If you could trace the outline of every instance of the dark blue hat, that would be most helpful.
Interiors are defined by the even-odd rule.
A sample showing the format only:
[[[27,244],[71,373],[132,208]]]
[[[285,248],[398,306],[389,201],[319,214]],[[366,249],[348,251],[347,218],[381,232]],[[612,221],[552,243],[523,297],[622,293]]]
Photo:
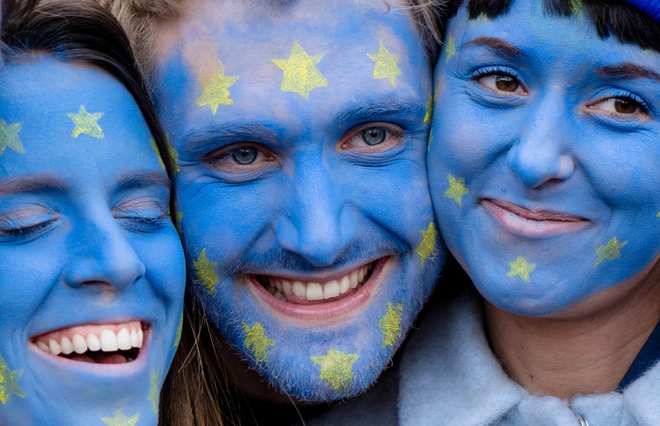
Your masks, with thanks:
[[[660,0],[627,0],[627,2],[646,13],[656,20],[660,21]]]

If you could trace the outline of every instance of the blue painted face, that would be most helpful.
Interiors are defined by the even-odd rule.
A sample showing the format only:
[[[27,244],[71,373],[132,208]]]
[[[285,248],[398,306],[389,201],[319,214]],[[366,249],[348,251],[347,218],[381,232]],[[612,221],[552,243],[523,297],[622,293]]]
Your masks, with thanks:
[[[448,245],[486,299],[498,307],[519,314],[537,316],[554,314],[565,315],[567,307],[579,308],[590,296],[619,284],[617,298],[648,281],[648,271],[657,264],[660,251],[660,143],[660,54],[616,41],[615,37],[600,39],[583,11],[572,17],[551,17],[543,13],[541,2],[514,1],[508,13],[494,19],[468,20],[464,9],[450,22],[446,35],[446,46],[435,73],[438,93],[428,167],[432,195],[440,226]]]
[[[190,265],[196,272],[195,292],[200,296],[212,322],[250,364],[282,390],[300,399],[328,400],[359,393],[378,376],[391,357],[431,289],[442,262],[427,186],[424,162],[430,117],[427,108],[431,92],[431,75],[422,44],[409,18],[397,8],[351,1],[325,2],[299,1],[280,11],[264,5],[246,7],[239,2],[203,2],[178,25],[179,33],[162,35],[169,57],[160,63],[158,110],[179,154],[178,194]]]
[[[169,180],[150,144],[151,134],[132,97],[122,85],[103,72],[87,66],[64,63],[43,57],[7,63],[0,72],[0,305],[0,424],[156,424],[159,389],[175,351],[175,335],[181,316],[185,274],[183,251],[168,214]]]

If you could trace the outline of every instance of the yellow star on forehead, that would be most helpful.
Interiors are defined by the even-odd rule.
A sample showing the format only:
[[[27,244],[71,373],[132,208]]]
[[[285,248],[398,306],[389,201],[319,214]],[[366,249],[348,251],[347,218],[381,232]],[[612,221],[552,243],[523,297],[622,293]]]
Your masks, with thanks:
[[[245,321],[242,325],[245,334],[244,343],[246,348],[252,352],[255,359],[259,364],[269,360],[269,350],[275,344],[274,340],[268,337],[261,322],[255,322],[251,328]]]
[[[229,88],[240,78],[236,76],[226,76],[224,73],[224,64],[219,60],[216,71],[209,76],[199,79],[199,84],[203,90],[197,101],[197,106],[202,107],[208,105],[213,115],[215,115],[220,105],[229,105],[234,103],[230,96]]]
[[[292,92],[297,93],[307,99],[311,90],[318,88],[327,86],[328,82],[317,68],[317,64],[323,58],[323,54],[309,55],[305,51],[297,42],[294,42],[288,59],[273,59],[272,62],[283,71],[283,76],[280,88],[284,92]]]
[[[0,156],[4,153],[5,149],[8,148],[18,153],[24,154],[25,150],[19,138],[18,134],[23,126],[19,122],[10,124],[5,122],[4,120],[0,120]]]
[[[400,325],[403,306],[401,302],[392,307],[392,303],[389,303],[385,314],[379,321],[379,326],[382,336],[382,346],[392,346],[395,342],[400,333]]]
[[[446,42],[444,52],[445,50],[445,58],[447,64],[451,58],[456,54],[455,42],[453,36],[449,35]]]
[[[396,79],[402,72],[398,66],[399,56],[391,53],[384,45],[381,40],[379,43],[379,49],[377,53],[368,53],[367,56],[374,62],[373,79],[388,79],[391,85],[394,87],[396,86]]]
[[[535,268],[535,264],[530,263],[522,256],[518,256],[515,261],[511,261],[507,262],[511,269],[507,272],[507,276],[512,277],[520,277],[524,282],[529,282],[529,275]]]
[[[215,295],[217,291],[216,286],[219,280],[216,268],[218,263],[209,261],[206,254],[206,250],[203,248],[197,260],[193,260],[193,265],[198,279],[211,295]]]
[[[436,239],[438,235],[433,222],[429,222],[428,228],[424,231],[420,231],[422,236],[422,240],[416,248],[415,252],[420,256],[420,262],[422,267],[424,266],[424,262],[433,254],[436,248]]]
[[[102,129],[97,122],[102,118],[103,114],[102,112],[93,113],[89,113],[84,105],[81,104],[79,110],[79,114],[71,113],[66,114],[72,121],[75,127],[71,134],[71,137],[76,138],[82,134],[85,134],[92,137],[100,139],[104,139],[104,134]]]
[[[352,368],[354,363],[358,360],[359,356],[357,353],[345,353],[335,349],[329,349],[326,355],[322,356],[311,356],[312,361],[320,367],[319,379],[331,386],[335,390],[347,389],[353,379],[353,373]]]
[[[114,413],[113,417],[105,417],[101,418],[102,422],[109,426],[135,426],[139,419],[139,414],[135,414],[129,418],[123,414],[121,408]]]
[[[423,124],[429,124],[431,123],[433,108],[434,97],[433,95],[429,95],[429,96],[426,103],[425,115],[423,119]]]
[[[605,260],[614,260],[620,257],[620,249],[627,245],[627,241],[618,242],[616,235],[614,236],[604,245],[597,247],[595,251],[597,258],[593,266],[594,268],[598,265]]]
[[[152,411],[156,416],[158,412],[159,397],[158,378],[157,374],[153,369],[150,373],[151,383],[150,391],[149,391],[147,400],[151,401]]]
[[[183,313],[182,313],[179,320],[175,334],[175,338],[173,346],[176,348],[179,346],[181,339],[183,323]]]
[[[462,196],[466,195],[470,191],[465,187],[464,182],[465,182],[464,178],[458,178],[458,179],[451,175],[448,175],[448,179],[449,185],[448,189],[444,192],[444,196],[447,198],[453,199],[459,207],[462,207]]]
[[[15,396],[23,398],[27,395],[22,391],[17,382],[22,374],[22,370],[10,370],[2,356],[0,356],[0,403],[4,405],[10,402],[11,397]]]

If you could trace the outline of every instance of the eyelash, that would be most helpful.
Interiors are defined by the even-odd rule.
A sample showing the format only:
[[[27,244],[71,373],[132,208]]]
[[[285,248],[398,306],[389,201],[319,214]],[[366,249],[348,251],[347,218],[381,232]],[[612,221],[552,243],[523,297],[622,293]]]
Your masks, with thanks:
[[[49,230],[55,221],[55,217],[35,224],[30,224],[28,225],[19,219],[7,219],[4,221],[7,225],[5,229],[0,229],[0,236],[9,239],[15,239],[26,238],[38,235]]]
[[[169,216],[165,211],[161,211],[157,212],[153,210],[154,215],[145,214],[145,212],[141,211],[126,209],[119,209],[115,215],[115,218],[125,224],[130,229],[143,232],[150,232],[162,228],[166,223]]]
[[[649,115],[651,114],[650,108],[647,102],[642,98],[630,92],[626,91],[622,91],[612,94],[611,96],[607,96],[591,104],[593,105],[596,103],[605,101],[611,99],[622,99],[631,100],[639,105],[639,107],[642,113]]]
[[[477,81],[484,77],[495,75],[501,75],[508,76],[515,79],[523,86],[526,86],[523,82],[521,77],[516,73],[508,69],[506,69],[496,66],[489,66],[491,67],[482,68],[474,72],[471,77],[472,81]]]

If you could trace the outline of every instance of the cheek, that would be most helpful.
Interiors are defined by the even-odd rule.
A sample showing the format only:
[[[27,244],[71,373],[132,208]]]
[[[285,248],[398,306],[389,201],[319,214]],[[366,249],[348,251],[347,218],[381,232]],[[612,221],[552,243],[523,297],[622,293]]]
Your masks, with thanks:
[[[148,278],[155,291],[156,295],[163,299],[176,303],[180,303],[185,285],[185,262],[182,248],[177,232],[172,228],[146,239],[141,239],[132,243],[147,272]]]

